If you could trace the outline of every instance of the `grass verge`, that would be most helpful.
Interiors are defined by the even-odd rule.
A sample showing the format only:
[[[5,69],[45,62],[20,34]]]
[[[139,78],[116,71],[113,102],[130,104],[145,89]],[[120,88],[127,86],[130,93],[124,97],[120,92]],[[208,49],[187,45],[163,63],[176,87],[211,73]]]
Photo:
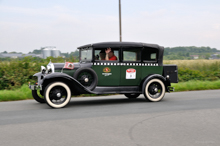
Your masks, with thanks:
[[[181,91],[187,91],[202,90],[218,89],[220,89],[220,80],[216,80],[218,81],[194,81],[182,82],[175,84],[171,84],[172,87],[175,87],[175,90],[176,92]]]
[[[175,92],[182,91],[187,91],[202,90],[219,89],[220,89],[220,80],[216,80],[218,81],[194,81],[182,82],[175,84],[170,85],[173,87],[175,87]],[[0,101],[13,101],[18,100],[33,99],[31,92],[27,85],[23,85],[21,88],[13,90],[0,90]],[[85,96],[98,96],[94,94],[90,95],[82,95]],[[80,96],[82,96],[81,94]]]
[[[0,101],[7,101],[22,100],[29,99],[33,99],[31,91],[28,87],[28,85],[23,85],[22,87],[17,89],[11,90],[0,90]]]

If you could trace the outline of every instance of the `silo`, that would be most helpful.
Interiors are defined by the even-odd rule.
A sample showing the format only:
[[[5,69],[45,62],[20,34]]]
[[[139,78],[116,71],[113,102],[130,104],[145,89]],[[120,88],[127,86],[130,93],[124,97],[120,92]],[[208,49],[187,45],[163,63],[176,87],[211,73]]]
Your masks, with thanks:
[[[52,54],[51,49],[47,48],[46,47],[43,51],[43,58],[45,59],[50,56],[52,56]]]
[[[60,51],[56,49],[52,49],[51,52],[52,52],[52,56],[55,58],[61,56],[61,55]]]

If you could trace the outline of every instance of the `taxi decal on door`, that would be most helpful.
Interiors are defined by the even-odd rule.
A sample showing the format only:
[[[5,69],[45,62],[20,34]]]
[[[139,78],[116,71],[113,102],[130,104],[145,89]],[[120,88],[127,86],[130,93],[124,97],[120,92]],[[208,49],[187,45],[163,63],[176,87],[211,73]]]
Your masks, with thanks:
[[[136,79],[136,70],[132,68],[130,68],[126,70],[126,79]]]

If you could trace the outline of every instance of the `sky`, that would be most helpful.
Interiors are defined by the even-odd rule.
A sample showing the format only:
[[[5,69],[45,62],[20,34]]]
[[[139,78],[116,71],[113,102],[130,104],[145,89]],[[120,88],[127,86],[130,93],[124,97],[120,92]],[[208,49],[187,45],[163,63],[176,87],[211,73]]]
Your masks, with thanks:
[[[45,0],[0,0],[0,52],[6,51],[9,52],[15,51],[25,53],[31,52],[35,49],[48,46],[54,46],[63,53],[75,51],[79,46],[100,42],[113,41],[119,41],[119,0]],[[122,41],[131,42],[140,42],[156,44],[166,47],[187,46],[208,46],[212,48],[220,49],[220,0],[131,0],[121,0],[122,24]]]

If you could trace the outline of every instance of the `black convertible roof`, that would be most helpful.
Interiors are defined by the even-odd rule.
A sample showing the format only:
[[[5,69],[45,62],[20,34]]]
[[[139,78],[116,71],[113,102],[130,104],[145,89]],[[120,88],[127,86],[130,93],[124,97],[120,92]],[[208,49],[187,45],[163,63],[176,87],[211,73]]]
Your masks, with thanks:
[[[143,48],[143,47],[148,49],[151,48],[158,50],[158,62],[160,66],[163,65],[163,57],[164,47],[160,46],[156,44],[152,44],[137,42],[102,42],[98,43],[90,44],[78,47],[78,49],[86,48],[91,47],[95,48],[93,49],[99,48],[101,49],[110,47],[114,49],[115,48],[127,47],[132,49],[133,48]]]
[[[101,42],[99,43],[90,44],[78,47],[78,49],[89,47],[97,48],[101,48],[116,47],[147,47],[159,49],[163,49],[164,48],[156,44],[150,44],[138,42]]]

